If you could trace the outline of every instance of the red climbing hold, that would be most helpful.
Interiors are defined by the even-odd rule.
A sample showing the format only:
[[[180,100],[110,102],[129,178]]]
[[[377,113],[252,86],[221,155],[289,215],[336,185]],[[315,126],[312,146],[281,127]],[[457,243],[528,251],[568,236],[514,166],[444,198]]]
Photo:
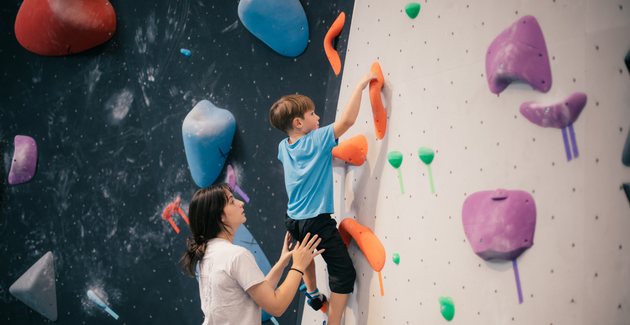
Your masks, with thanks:
[[[23,47],[32,52],[40,55],[55,56],[67,55],[83,51],[104,43],[111,38],[116,28],[116,16],[112,6],[107,0],[24,0],[18,12],[15,24],[15,34],[18,41]]]

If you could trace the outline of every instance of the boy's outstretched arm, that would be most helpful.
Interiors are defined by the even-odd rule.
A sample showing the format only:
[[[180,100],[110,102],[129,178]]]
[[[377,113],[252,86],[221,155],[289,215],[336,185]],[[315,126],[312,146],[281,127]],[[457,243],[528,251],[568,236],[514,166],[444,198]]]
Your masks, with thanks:
[[[372,79],[377,79],[376,74],[372,72],[368,72],[361,78],[355,87],[352,93],[349,101],[344,110],[340,119],[334,122],[333,126],[335,139],[339,139],[354,123],[358,115],[359,110],[361,101],[362,92]]]

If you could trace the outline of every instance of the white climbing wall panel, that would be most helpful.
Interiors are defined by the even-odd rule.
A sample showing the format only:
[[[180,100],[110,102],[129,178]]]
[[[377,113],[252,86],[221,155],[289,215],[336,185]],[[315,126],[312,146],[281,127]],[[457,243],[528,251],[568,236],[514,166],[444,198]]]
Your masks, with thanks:
[[[377,276],[353,240],[349,248],[358,274],[354,293],[349,297],[344,324],[447,324],[440,312],[439,296],[450,296],[455,304],[454,324],[627,324],[630,319],[630,205],[620,185],[630,181],[630,169],[621,164],[621,155],[630,125],[630,76],[623,60],[630,49],[630,1],[581,1],[571,0],[507,1],[498,0],[448,1],[424,0],[418,18],[410,19],[403,10],[408,1],[356,0],[354,12],[343,28],[351,28],[338,107],[337,118],[341,115],[355,84],[374,62],[379,62],[387,82],[382,94],[389,118],[387,132],[383,140],[376,140],[367,89],[364,93],[358,120],[340,142],[362,133],[368,138],[369,157],[361,167],[334,160],[336,219],[353,218],[371,229],[387,249],[387,263],[382,271],[385,296],[381,296]],[[484,261],[474,254],[465,236],[461,219],[462,203],[470,193],[500,188],[530,192],[538,209],[534,245],[517,259],[524,300],[520,305],[511,261]],[[553,86],[547,94],[534,91],[525,83],[514,83],[498,96],[490,92],[485,74],[485,53],[493,38],[524,15],[535,15],[543,31],[551,63]],[[576,92],[586,92],[589,102],[574,125],[580,157],[567,162],[560,129],[541,128],[529,122],[518,112],[521,103],[531,101],[553,104]],[[418,158],[417,149],[424,146],[437,151],[432,166],[436,193],[432,196],[426,166]],[[401,195],[396,171],[386,160],[389,151],[402,151],[404,158],[401,168],[405,194]],[[322,324],[326,316],[305,307],[302,324]],[[324,261],[318,257],[318,285],[328,293]],[[400,265],[392,262],[392,253],[400,253]]]

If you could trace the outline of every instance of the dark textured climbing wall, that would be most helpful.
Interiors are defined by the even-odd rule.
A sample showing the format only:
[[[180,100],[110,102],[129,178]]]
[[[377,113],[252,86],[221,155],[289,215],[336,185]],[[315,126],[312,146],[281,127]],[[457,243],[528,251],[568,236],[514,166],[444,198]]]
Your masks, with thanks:
[[[277,144],[285,135],[269,126],[268,111],[272,103],[284,94],[299,93],[312,97],[324,125],[334,121],[341,76],[335,76],[324,53],[322,43],[328,28],[341,10],[351,15],[354,1],[301,1],[309,21],[311,42],[303,54],[295,58],[282,57],[245,30],[237,15],[238,1],[174,0],[147,2],[111,0],[118,19],[117,31],[108,42],[85,52],[63,57],[44,57],[29,52],[19,45],[14,34],[13,25],[22,0],[1,2],[0,45],[0,152],[4,159],[0,192],[0,324],[36,324],[49,321],[9,295],[8,287],[49,250],[55,255],[59,324],[114,323],[113,319],[88,299],[86,292],[93,289],[120,317],[119,324],[200,324],[203,320],[196,280],[185,277],[176,264],[185,249],[184,240],[191,233],[180,217],[173,217],[182,231],[178,235],[161,216],[165,207],[179,196],[186,213],[189,200],[197,189],[188,170],[181,130],[183,119],[196,103],[204,99],[230,111],[237,120],[237,131],[226,163],[235,167],[238,184],[252,200],[246,206],[247,226],[273,265],[279,256],[284,232],[283,217],[287,201],[281,165],[277,159]],[[13,153],[13,138],[17,135],[28,135],[36,140],[39,153],[36,176],[29,183],[10,186],[6,180]],[[296,299],[278,321],[282,324],[300,323],[303,299]],[[343,62],[349,29],[347,21],[337,44]],[[179,53],[180,47],[192,51],[190,58]],[[225,169],[217,181],[225,180]]]

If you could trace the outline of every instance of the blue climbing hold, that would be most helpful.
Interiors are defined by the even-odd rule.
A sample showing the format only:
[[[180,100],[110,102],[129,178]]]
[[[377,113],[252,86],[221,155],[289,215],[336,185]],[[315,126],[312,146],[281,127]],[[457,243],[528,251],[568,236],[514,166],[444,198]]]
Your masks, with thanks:
[[[187,159],[194,182],[200,187],[204,188],[214,183],[222,170],[230,150],[234,136],[236,127],[235,117],[228,111],[217,107],[207,100],[202,100],[190,111],[183,122],[182,131],[185,150]]]
[[[182,54],[188,57],[192,56],[191,55],[191,51],[183,48],[181,48],[180,51]]]
[[[243,24],[251,33],[277,52],[282,55],[290,57],[295,57],[303,53],[308,44],[309,34],[308,21],[304,10],[301,4],[298,0],[241,0],[238,6],[238,15]]]

